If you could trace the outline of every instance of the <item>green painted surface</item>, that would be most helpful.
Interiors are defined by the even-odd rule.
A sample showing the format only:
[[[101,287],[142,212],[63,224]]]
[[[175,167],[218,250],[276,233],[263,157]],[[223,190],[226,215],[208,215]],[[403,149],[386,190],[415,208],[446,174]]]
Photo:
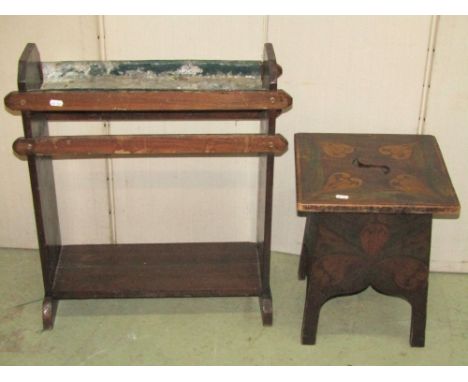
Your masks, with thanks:
[[[13,250],[0,250],[0,289],[2,296],[0,316],[0,365],[148,365],[468,365],[468,306],[466,302],[468,275],[430,273],[426,348],[413,348],[409,347],[410,305],[403,300],[382,295],[370,289],[358,295],[333,299],[324,305],[319,324],[316,346],[300,345],[300,332],[305,292],[305,282],[297,280],[298,256],[273,253],[271,283],[273,295],[274,323],[272,327],[262,327],[257,298],[233,298],[66,300],[60,302],[55,329],[43,333],[40,313],[43,290],[37,251]]]
[[[262,89],[261,72],[262,61],[227,61],[205,60],[167,60],[163,61],[148,60],[144,61],[79,61],[47,62],[41,63],[44,77],[43,90],[110,89],[137,89],[160,90],[258,90]]]

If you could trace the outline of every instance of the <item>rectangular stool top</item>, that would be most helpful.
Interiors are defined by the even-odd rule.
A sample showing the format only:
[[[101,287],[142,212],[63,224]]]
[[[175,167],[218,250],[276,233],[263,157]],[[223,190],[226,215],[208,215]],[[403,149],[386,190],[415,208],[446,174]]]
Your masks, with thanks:
[[[295,137],[296,183],[297,207],[298,212],[357,212],[434,214],[448,216],[459,215],[460,205],[453,187],[440,150],[435,137],[427,135],[358,134],[299,133]]]

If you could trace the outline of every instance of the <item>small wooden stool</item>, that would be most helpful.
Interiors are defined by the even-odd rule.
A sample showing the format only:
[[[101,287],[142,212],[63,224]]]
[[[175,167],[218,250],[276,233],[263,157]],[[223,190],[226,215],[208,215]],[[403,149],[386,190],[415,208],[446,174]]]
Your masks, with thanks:
[[[380,293],[404,298],[411,304],[412,312],[410,342],[411,346],[424,346],[432,215],[455,216],[459,214],[460,206],[435,138],[431,136],[413,135],[311,134],[302,133],[295,136],[297,211],[307,217],[299,268],[299,279],[307,278],[307,289],[302,331],[302,344],[315,344],[320,307],[329,299],[336,296],[357,293],[371,286]]]

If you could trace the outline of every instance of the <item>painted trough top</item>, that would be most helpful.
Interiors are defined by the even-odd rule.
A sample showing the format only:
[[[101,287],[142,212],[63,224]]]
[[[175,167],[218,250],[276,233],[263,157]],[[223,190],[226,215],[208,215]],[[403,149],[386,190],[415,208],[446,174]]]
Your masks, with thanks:
[[[145,60],[141,61],[78,61],[42,62],[43,82],[41,90],[195,90],[220,91],[241,90],[262,90],[261,61],[229,61],[207,60]]]

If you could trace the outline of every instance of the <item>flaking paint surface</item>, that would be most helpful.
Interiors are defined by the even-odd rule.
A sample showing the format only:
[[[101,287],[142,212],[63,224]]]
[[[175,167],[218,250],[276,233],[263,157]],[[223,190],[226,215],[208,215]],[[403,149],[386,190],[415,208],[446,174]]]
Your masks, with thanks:
[[[203,60],[148,60],[146,61],[80,61],[46,62],[42,64],[42,68],[44,77],[43,90],[110,89],[137,89],[162,90],[262,90],[261,61],[225,61]]]

